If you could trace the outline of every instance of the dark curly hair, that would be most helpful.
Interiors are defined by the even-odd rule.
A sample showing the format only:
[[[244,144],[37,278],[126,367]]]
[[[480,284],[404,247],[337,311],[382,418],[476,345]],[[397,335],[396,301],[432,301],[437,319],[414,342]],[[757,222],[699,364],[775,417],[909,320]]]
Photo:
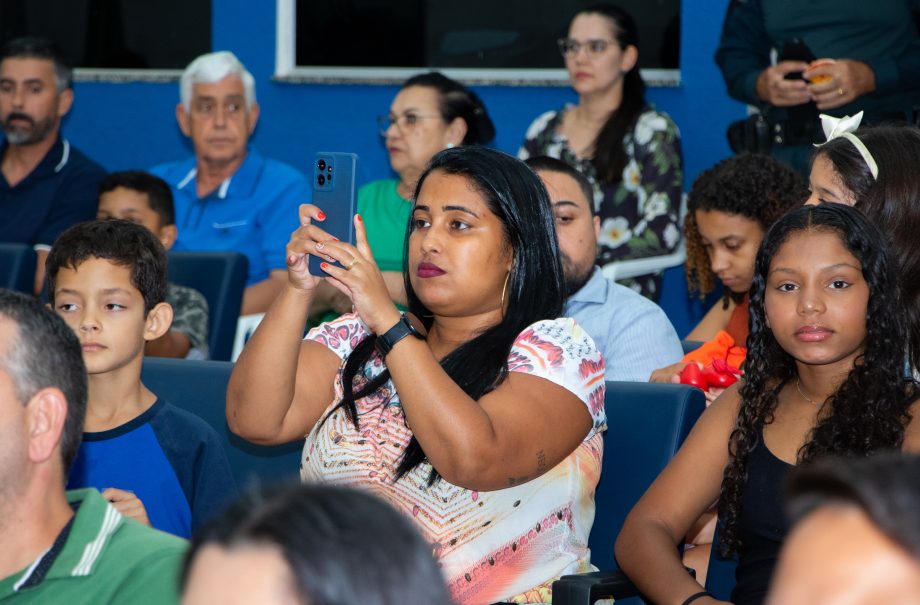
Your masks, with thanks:
[[[916,168],[920,163],[920,128],[904,125],[881,125],[857,130],[856,135],[868,149],[878,166],[878,178],[873,177],[865,161],[851,141],[843,137],[832,139],[817,149],[814,155],[828,160],[844,186],[853,194],[856,206],[884,233],[890,237],[892,254],[898,261],[909,331],[910,353],[909,359],[913,368],[920,368],[920,246],[916,245],[917,235],[920,231],[920,182],[916,177]]]
[[[769,156],[757,154],[744,154],[723,160],[700,174],[693,184],[688,196],[684,230],[687,256],[685,267],[690,292],[698,291],[702,299],[714,289],[716,277],[711,269],[710,260],[702,241],[695,215],[696,210],[717,211],[742,216],[758,223],[765,233],[788,210],[803,203],[808,198],[808,190],[804,181],[795,171]],[[726,294],[725,305],[729,301]]]
[[[779,220],[767,233],[758,252],[750,298],[750,326],[745,381],[740,390],[741,403],[737,420],[729,441],[729,462],[724,472],[719,505],[720,520],[723,524],[719,547],[724,557],[736,553],[741,545],[739,534],[743,491],[747,478],[747,460],[760,438],[762,426],[773,422],[779,394],[785,385],[798,375],[795,360],[780,347],[766,323],[764,304],[765,285],[772,260],[791,235],[800,232],[829,232],[837,234],[845,248],[859,260],[869,291],[864,349],[846,379],[825,404],[830,413],[819,420],[797,455],[799,463],[830,455],[864,456],[877,451],[900,448],[910,418],[909,407],[918,396],[918,385],[904,374],[904,347],[906,332],[895,267],[879,230],[858,210],[844,205],[826,204],[797,208]]]

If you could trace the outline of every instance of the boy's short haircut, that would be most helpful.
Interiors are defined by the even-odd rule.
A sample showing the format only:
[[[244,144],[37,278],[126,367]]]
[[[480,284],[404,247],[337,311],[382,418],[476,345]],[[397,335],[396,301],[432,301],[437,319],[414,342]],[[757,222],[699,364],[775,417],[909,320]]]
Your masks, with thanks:
[[[143,226],[124,220],[113,219],[89,221],[75,225],[61,234],[52,247],[47,259],[46,266],[50,303],[54,304],[56,277],[61,268],[75,269],[86,260],[93,258],[104,259],[130,270],[132,284],[142,293],[147,314],[158,303],[165,301],[167,286],[167,262],[165,249],[153,233]]]
[[[159,215],[161,226],[166,226],[175,224],[174,198],[170,187],[163,179],[143,171],[132,170],[128,171],[114,172],[108,175],[99,184],[99,195],[112,191],[120,187],[141,193],[146,194],[150,209]]]

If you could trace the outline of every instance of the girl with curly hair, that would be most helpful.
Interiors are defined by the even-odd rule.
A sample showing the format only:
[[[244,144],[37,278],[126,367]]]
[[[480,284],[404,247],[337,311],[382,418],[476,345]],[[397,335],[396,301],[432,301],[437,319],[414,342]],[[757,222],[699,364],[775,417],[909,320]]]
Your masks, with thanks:
[[[800,207],[779,220],[768,232],[758,252],[751,292],[749,348],[744,379],[730,388],[705,412],[681,449],[631,512],[616,543],[617,560],[643,593],[658,603],[718,604],[684,570],[676,547],[692,524],[717,497],[721,527],[719,547],[723,554],[739,557],[732,603],[744,605],[762,604],[786,529],[781,496],[784,478],[795,465],[827,455],[863,457],[880,450],[920,451],[920,423],[911,421],[918,411],[919,385],[903,373],[903,358],[907,338],[895,267],[880,233],[858,210],[838,204]]]
[[[760,242],[771,225],[789,210],[802,204],[809,194],[805,184],[795,171],[769,156],[754,154],[745,154],[724,160],[705,171],[696,179],[688,195],[688,211],[684,223],[687,258],[685,265],[689,289],[703,297],[714,290],[717,279],[722,282],[724,296],[685,338],[692,341],[712,341],[725,331],[733,343],[743,347],[747,336],[748,294],[753,278],[754,259]],[[689,361],[685,360],[655,371],[650,378],[655,382],[678,382],[680,373]]]

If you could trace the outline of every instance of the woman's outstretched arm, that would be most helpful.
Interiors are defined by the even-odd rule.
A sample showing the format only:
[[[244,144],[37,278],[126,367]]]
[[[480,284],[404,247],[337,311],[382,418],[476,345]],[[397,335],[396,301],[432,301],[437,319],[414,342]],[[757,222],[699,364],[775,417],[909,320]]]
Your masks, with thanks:
[[[335,374],[341,362],[336,354],[318,343],[302,341],[302,337],[314,290],[321,280],[308,272],[308,253],[313,252],[317,241],[328,241],[331,237],[310,223],[314,220],[321,220],[322,214],[314,205],[301,205],[300,210],[301,226],[293,233],[287,248],[288,280],[245,347],[234,367],[228,386],[226,415],[229,427],[235,433],[253,442],[267,444],[283,443],[302,438],[307,434],[333,399]]]

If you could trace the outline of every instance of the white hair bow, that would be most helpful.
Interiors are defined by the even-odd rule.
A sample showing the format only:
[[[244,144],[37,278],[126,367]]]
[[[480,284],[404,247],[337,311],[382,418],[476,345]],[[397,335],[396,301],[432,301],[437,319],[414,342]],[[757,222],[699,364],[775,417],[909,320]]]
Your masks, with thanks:
[[[874,179],[878,178],[878,166],[865,144],[853,133],[860,125],[863,115],[863,110],[852,116],[845,116],[838,118],[825,114],[820,114],[822,128],[825,134],[827,142],[839,137],[847,138],[856,148],[867,165]]]

